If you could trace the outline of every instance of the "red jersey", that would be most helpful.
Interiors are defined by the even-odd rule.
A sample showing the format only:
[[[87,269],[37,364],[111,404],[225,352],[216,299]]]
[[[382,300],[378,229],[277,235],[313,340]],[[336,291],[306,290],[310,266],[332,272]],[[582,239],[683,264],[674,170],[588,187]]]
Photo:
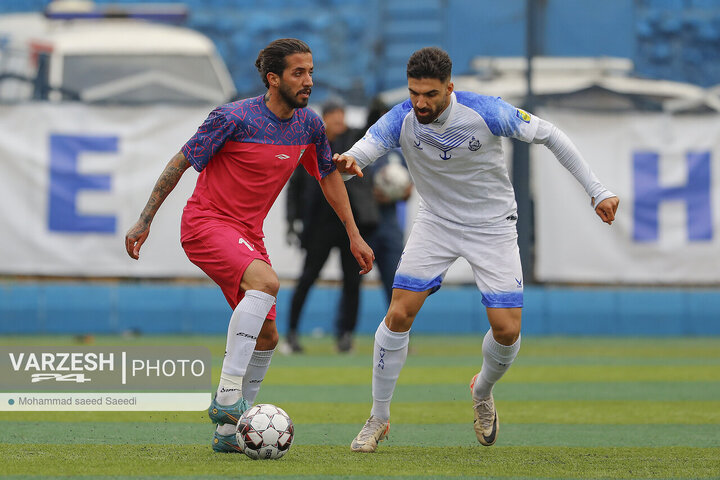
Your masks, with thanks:
[[[194,168],[200,172],[195,189],[184,210],[184,223],[196,225],[204,220],[218,219],[235,225],[252,237],[251,241],[260,241],[263,237],[263,223],[271,207],[298,164],[302,163],[305,169],[318,180],[335,170],[330,148],[321,118],[312,110],[305,108],[296,109],[291,119],[281,120],[269,110],[261,96],[223,105],[213,110],[194,136],[183,146],[182,152]]]

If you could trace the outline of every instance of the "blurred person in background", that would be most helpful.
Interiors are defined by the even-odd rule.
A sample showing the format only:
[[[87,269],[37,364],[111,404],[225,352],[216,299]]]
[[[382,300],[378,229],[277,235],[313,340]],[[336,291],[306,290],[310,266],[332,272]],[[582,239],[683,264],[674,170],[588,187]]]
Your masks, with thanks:
[[[546,146],[586,190],[595,213],[607,224],[612,224],[619,201],[597,178],[569,138],[552,124],[506,103],[498,98],[467,92],[455,92],[451,78],[452,62],[445,51],[432,47],[419,50],[412,54],[407,65],[409,100],[397,105],[370,127],[365,136],[343,155],[334,154],[337,167],[346,176],[355,174],[391,149],[401,147],[421,202],[395,276],[391,304],[375,335],[372,382],[373,403],[370,417],[351,444],[351,451],[372,453],[388,434],[391,398],[407,355],[410,328],[417,314],[428,296],[438,290],[449,267],[460,257],[465,258],[472,267],[490,325],[482,344],[482,369],[473,378],[470,385],[476,437],[482,445],[494,445],[500,425],[491,390],[512,364],[520,348],[521,313],[523,305],[523,280],[516,232],[517,210],[513,190],[503,156],[501,137],[509,137]]]
[[[323,199],[322,193],[315,182],[301,169],[297,169],[288,184],[287,215],[289,234],[298,238],[301,247],[306,253],[301,273],[294,290],[291,302],[287,340],[281,348],[288,353],[301,353],[303,349],[298,338],[300,318],[308,293],[318,278],[332,250],[338,248],[342,270],[342,293],[338,303],[335,325],[338,352],[349,352],[352,348],[352,340],[358,317],[361,278],[357,272],[357,264],[353,257],[345,230],[338,218]],[[380,217],[378,206],[373,195],[371,174],[345,182],[354,218],[363,237],[369,239],[375,231]],[[329,100],[322,105],[322,117],[332,152],[344,152],[358,139],[358,132],[349,128],[345,121],[345,106],[340,100]]]
[[[398,200],[393,199],[384,194],[381,189],[374,187],[373,193],[379,209],[380,218],[377,228],[367,239],[376,256],[375,263],[376,264],[388,305],[391,301],[394,277],[396,269],[401,257],[404,243],[404,221],[401,226],[401,220],[398,207],[400,203],[408,200],[412,192],[412,184],[409,184],[402,198]],[[366,131],[390,109],[378,96],[370,102],[365,128],[361,132]],[[374,174],[380,171],[383,167],[393,162],[405,163],[400,150],[396,149],[381,155],[369,169],[372,173],[373,182],[378,177]]]
[[[256,66],[267,89],[264,95],[227,104],[213,110],[195,134],[169,162],[160,176],[138,221],[128,231],[125,241],[127,254],[138,260],[141,247],[148,237],[151,223],[160,206],[190,166],[199,172],[195,189],[183,212],[181,227],[181,243],[189,259],[219,285],[233,311],[229,323],[226,347],[218,390],[208,410],[211,420],[218,425],[211,445],[216,452],[234,452],[239,450],[235,434],[236,423],[242,414],[254,401],[278,341],[275,306],[280,281],[270,263],[263,240],[263,222],[271,206],[299,163],[314,177],[328,202],[339,218],[348,239],[349,247],[362,275],[371,270],[374,256],[357,228],[343,182],[331,159],[331,151],[321,119],[306,106],[312,89],[313,60],[310,48],[302,41],[295,39],[279,39],[268,44],[258,55]]]

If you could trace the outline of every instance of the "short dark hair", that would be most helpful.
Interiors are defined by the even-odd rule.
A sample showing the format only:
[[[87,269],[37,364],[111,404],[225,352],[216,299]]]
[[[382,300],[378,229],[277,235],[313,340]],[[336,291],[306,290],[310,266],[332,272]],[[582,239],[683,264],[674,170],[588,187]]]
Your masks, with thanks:
[[[427,47],[414,52],[409,59],[407,65],[407,77],[416,79],[429,78],[439,79],[444,82],[451,77],[452,69],[452,62],[448,54],[442,49],[435,47]]]
[[[340,99],[336,98],[330,98],[324,102],[321,106],[321,115],[324,116],[338,110],[345,111],[345,106],[344,102]]]
[[[255,65],[261,76],[266,88],[269,88],[269,82],[266,75],[271,72],[281,76],[287,65],[286,57],[296,53],[312,53],[308,45],[304,42],[298,39],[290,38],[276,39],[259,52]]]

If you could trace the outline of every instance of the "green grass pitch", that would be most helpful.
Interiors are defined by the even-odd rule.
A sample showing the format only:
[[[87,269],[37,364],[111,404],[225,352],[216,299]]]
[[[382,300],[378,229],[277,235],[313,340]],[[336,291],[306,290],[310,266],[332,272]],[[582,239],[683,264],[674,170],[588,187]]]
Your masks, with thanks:
[[[592,479],[671,479],[720,478],[720,338],[525,338],[517,362],[494,390],[501,425],[498,443],[490,448],[479,445],[474,437],[468,383],[480,367],[481,336],[446,337],[413,335],[410,353],[394,396],[390,435],[375,454],[355,454],[348,445],[369,414],[372,338],[358,337],[353,354],[335,354],[330,338],[304,338],[307,354],[290,356],[275,355],[257,402],[278,404],[288,412],[297,426],[295,440],[290,452],[279,461],[255,461],[238,454],[213,454],[210,443],[213,427],[203,412],[0,412],[0,474],[1,478],[210,479],[242,478],[363,479],[378,478],[411,479],[472,478],[534,479],[549,478]],[[213,352],[213,378],[217,382],[225,340],[219,337],[97,337],[95,345],[204,345]],[[73,343],[70,337],[0,337],[0,344],[60,345]]]

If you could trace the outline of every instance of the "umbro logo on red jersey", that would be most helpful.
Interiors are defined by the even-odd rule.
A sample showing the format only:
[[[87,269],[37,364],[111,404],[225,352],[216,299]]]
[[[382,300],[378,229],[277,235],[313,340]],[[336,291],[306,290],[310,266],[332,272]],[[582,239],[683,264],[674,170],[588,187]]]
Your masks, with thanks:
[[[281,160],[285,160],[290,158],[290,156],[285,154],[279,154],[275,157]]]

